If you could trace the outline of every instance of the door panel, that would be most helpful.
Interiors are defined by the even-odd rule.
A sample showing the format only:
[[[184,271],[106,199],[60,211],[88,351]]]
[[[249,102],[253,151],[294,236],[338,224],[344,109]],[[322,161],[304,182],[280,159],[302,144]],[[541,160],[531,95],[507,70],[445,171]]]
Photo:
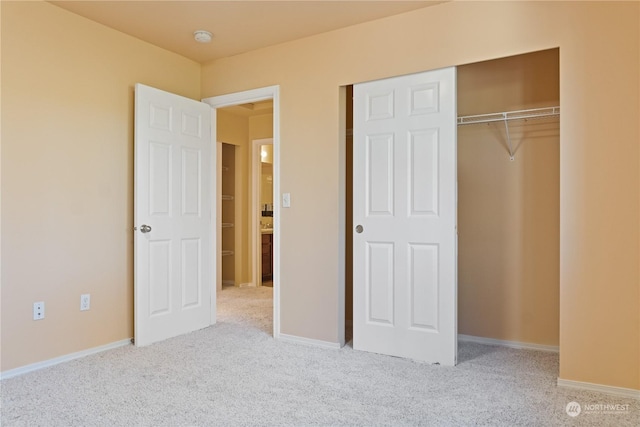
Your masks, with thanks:
[[[411,132],[409,136],[409,174],[408,189],[410,205],[409,210],[410,216],[421,215],[437,215],[438,211],[438,171],[438,134],[436,130],[428,130]]]
[[[202,182],[201,163],[201,150],[182,148],[182,215],[199,217],[201,214],[201,190],[200,186]]]
[[[393,302],[394,278],[393,272],[394,260],[394,245],[391,243],[379,243],[369,242],[367,245],[367,262],[369,274],[367,276],[367,289],[368,311],[367,320],[370,322],[393,325],[394,321],[394,306]]]
[[[211,192],[215,184],[212,169],[211,108],[206,104],[138,84],[136,90],[135,169],[135,240],[135,345],[144,345],[208,326],[212,318],[213,256],[212,246],[213,232],[211,210]],[[150,227],[149,231],[141,229],[143,225]]]
[[[394,143],[392,134],[380,135],[368,136],[366,141],[367,147],[367,187],[366,194],[368,195],[367,204],[368,208],[367,211],[369,215],[393,215],[394,178],[394,165],[393,161]]]
[[[172,179],[171,174],[171,166],[170,162],[171,156],[171,145],[153,141],[149,141],[149,166],[150,175],[148,192],[150,197],[149,215],[154,216],[170,216],[171,184]]]
[[[424,244],[409,244],[410,252],[410,279],[409,284],[411,288],[410,302],[411,304],[411,313],[410,326],[413,328],[422,328],[429,329],[434,331],[438,331],[438,289],[437,285],[438,281],[438,245]]]
[[[456,299],[457,295],[456,208],[456,153],[455,68],[445,69],[354,85],[354,214],[354,348],[435,363],[454,365],[457,351]]]
[[[201,238],[182,239],[182,257],[181,261],[182,279],[181,283],[182,289],[182,307],[187,308],[194,307],[202,304],[201,293],[202,285],[200,273],[202,261],[201,258]]]

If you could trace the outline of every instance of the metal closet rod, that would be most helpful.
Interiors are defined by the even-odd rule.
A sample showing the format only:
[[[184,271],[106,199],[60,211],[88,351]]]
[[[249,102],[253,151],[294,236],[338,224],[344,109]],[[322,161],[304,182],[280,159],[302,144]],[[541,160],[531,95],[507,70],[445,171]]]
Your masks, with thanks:
[[[556,116],[560,115],[560,109],[559,105],[554,107],[550,107],[502,112],[486,114],[465,116],[459,116],[457,119],[457,124],[460,125],[480,123],[485,123],[509,120],[526,119],[545,117]]]
[[[476,115],[464,116],[457,117],[457,125],[463,125],[496,122],[504,122],[509,150],[510,160],[514,161],[514,154],[511,141],[508,124],[508,121],[513,120],[531,119],[556,116],[560,115],[560,109],[559,105],[554,107],[550,107],[522,110]]]

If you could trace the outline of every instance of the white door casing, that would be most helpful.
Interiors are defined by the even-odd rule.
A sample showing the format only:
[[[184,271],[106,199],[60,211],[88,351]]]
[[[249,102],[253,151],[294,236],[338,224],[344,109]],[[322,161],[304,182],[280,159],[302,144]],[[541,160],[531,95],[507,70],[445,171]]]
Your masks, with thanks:
[[[134,323],[135,345],[141,346],[206,327],[215,321],[215,287],[213,283],[214,273],[212,211],[213,202],[211,195],[216,183],[212,168],[215,163],[215,152],[212,148],[211,125],[211,107],[204,103],[172,94],[140,84],[135,85],[135,107],[134,226]],[[151,231],[143,232],[143,226],[149,226]]]
[[[353,230],[354,301],[353,340],[354,349],[385,354],[445,365],[455,365],[457,353],[457,254],[456,121],[456,68],[449,68],[354,85]]]

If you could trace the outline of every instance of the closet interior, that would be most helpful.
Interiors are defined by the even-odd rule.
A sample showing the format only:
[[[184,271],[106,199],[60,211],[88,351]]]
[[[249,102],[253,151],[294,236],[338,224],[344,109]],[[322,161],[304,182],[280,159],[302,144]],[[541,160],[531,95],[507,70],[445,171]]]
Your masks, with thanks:
[[[557,348],[559,340],[559,129],[559,50],[553,49],[457,67],[458,147],[458,330],[462,335]]]
[[[457,67],[457,100],[458,118],[457,151],[458,205],[458,332],[462,338],[522,343],[552,350],[557,349],[559,341],[559,214],[560,208],[559,185],[559,116],[560,112],[559,81],[559,49],[552,49]],[[352,197],[351,193],[352,105],[351,87],[347,87],[346,147],[347,151],[346,229],[351,230]],[[345,336],[351,337],[352,311],[352,233],[348,230],[346,236]]]
[[[221,253],[222,261],[221,265],[222,273],[222,286],[235,285],[235,178],[235,146],[230,144],[222,143],[221,168],[221,194],[219,203],[221,204]]]

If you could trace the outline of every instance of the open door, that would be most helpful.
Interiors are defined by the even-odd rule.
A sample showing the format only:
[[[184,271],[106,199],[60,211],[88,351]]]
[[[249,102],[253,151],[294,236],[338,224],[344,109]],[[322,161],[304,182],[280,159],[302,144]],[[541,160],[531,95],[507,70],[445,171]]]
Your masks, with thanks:
[[[455,366],[457,353],[457,246],[456,215],[457,208],[456,179],[456,78],[455,67],[354,85],[353,212],[354,235],[353,242],[353,296],[354,300],[353,337],[354,349],[367,351]]]
[[[135,85],[135,99],[134,256],[134,314],[135,344],[141,346],[206,327],[215,319],[215,288],[213,284],[214,260],[212,246],[214,229],[212,225],[212,190],[215,186],[212,170],[213,159],[211,129],[211,107],[206,104],[139,84]]]

